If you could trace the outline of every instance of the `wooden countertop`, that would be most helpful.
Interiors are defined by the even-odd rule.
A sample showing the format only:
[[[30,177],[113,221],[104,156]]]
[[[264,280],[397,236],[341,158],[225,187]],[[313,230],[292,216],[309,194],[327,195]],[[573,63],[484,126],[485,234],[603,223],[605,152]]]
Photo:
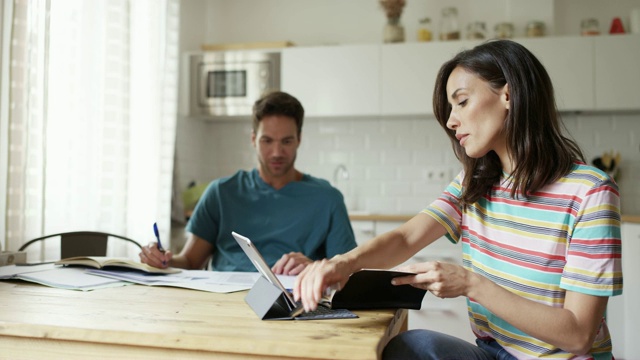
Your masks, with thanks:
[[[378,221],[401,222],[405,222],[412,218],[416,214],[412,215],[401,215],[395,214],[397,215],[389,214],[349,214],[350,220],[355,221]]]
[[[640,223],[640,215],[622,215],[622,222],[633,223]]]
[[[412,218],[415,214],[412,215],[408,214],[403,215],[401,214],[359,214],[350,214],[349,216],[350,220],[355,221],[376,221],[399,222],[405,222]],[[622,222],[629,223],[640,223],[640,215],[622,215]]]

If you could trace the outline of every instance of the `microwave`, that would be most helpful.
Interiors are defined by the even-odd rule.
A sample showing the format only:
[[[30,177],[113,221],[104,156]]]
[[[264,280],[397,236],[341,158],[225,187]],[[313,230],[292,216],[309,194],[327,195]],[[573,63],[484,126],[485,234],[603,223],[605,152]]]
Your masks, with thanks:
[[[227,51],[225,52],[209,52],[190,55],[190,115],[207,117],[251,115],[254,102],[267,91],[280,90],[280,53],[267,51]]]

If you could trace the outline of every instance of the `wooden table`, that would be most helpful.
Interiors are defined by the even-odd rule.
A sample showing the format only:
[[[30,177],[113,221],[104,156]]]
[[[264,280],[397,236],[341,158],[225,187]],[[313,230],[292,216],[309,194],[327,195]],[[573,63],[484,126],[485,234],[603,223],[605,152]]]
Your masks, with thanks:
[[[84,292],[51,288],[19,281],[1,281],[0,289],[0,358],[90,359],[106,358],[121,359],[170,359],[253,358],[372,359],[378,358],[383,348],[391,337],[406,328],[407,310],[353,311],[359,315],[359,319],[290,321],[261,321],[244,301],[246,291],[228,294],[221,294],[174,288],[135,285]]]

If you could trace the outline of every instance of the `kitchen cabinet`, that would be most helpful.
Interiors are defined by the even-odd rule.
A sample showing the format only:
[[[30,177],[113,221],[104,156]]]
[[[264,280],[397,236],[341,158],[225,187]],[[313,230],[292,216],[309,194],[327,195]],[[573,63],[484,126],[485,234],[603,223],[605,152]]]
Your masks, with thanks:
[[[381,46],[381,111],[383,115],[396,115],[433,114],[432,98],[437,72],[444,62],[448,60],[461,50],[475,46],[478,42],[468,41],[450,41],[448,42],[389,44]]]
[[[566,111],[591,110],[595,109],[595,89],[594,58],[593,53],[594,41],[593,37],[555,37],[551,38],[535,38],[517,39],[516,41],[524,46],[533,53],[541,62],[549,74],[553,84],[558,109]]]
[[[607,322],[611,332],[615,359],[626,360],[636,359],[640,351],[640,344],[637,340],[637,337],[640,332],[640,307],[638,307],[638,300],[640,297],[640,278],[637,277],[640,272],[640,263],[636,260],[640,254],[640,224],[627,223],[623,223],[622,228],[622,254],[623,276],[623,295],[611,297],[608,304],[607,317]]]
[[[626,35],[615,35],[595,37],[594,42],[595,63],[596,107],[600,110],[619,110],[640,109],[640,98],[638,88],[640,81],[640,34],[628,34]]]
[[[451,299],[440,299],[427,292],[424,298],[420,310],[409,310],[408,323],[409,329],[428,329],[452,335],[473,343],[475,338],[470,328],[466,302],[466,298],[462,297]],[[429,261],[439,261],[455,263],[461,265],[462,261],[461,246],[453,244],[444,237],[419,252],[405,263],[413,263]],[[393,230],[403,223],[395,221],[352,220],[352,227],[356,236],[356,242],[360,245],[380,234]]]
[[[481,43],[477,41],[450,41],[448,42],[393,44],[382,46],[381,53],[382,114],[393,115],[416,114],[433,114],[432,99],[436,76],[441,65],[462,50],[472,48]],[[595,108],[594,81],[593,39],[584,37],[559,37],[557,38],[522,39],[515,40],[529,49],[543,63],[553,82],[558,106],[560,110],[591,110]]]
[[[282,88],[300,99],[305,107],[307,115],[325,117],[387,115],[433,115],[432,96],[437,73],[442,64],[461,50],[471,48],[481,42],[468,40],[442,42],[384,44],[380,45],[350,45],[283,49],[282,54]],[[561,111],[618,110],[640,109],[637,87],[640,82],[640,34],[617,35],[532,38],[513,39],[532,51],[545,66],[554,84],[557,106]]]
[[[281,84],[282,90],[290,93],[299,99],[304,107],[306,116],[357,116],[380,115],[380,45],[347,45],[300,48],[287,48],[282,50],[282,75]]]

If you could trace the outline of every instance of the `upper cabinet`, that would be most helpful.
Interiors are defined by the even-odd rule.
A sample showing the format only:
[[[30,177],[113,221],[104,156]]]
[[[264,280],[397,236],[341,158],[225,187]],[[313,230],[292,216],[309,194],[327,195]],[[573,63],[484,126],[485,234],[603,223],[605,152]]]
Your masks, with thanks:
[[[479,41],[460,41],[371,45],[353,45],[307,48],[290,48],[283,50],[282,64],[283,90],[290,92],[301,100],[309,116],[426,115],[433,115],[432,98],[436,75],[441,65],[460,51],[474,47]],[[640,110],[638,87],[640,76],[640,34],[627,35],[607,35],[591,37],[555,37],[514,39],[534,53],[546,68],[554,85],[557,106],[562,111],[619,110]]]
[[[603,110],[628,110],[640,108],[640,35],[635,34],[600,37],[595,38],[595,49],[596,107]]]
[[[302,48],[287,48],[282,51],[282,90],[290,93],[299,99],[303,105],[307,116],[347,116],[380,115],[380,60],[379,45],[345,45]]]
[[[395,115],[432,114],[432,98],[437,72],[444,62],[450,59],[461,50],[473,47],[477,43],[468,41],[453,41],[449,42],[393,44],[381,45],[381,110],[382,114]]]
[[[593,41],[593,37],[556,37],[552,38],[539,38],[517,39],[517,41],[531,51],[541,61],[551,78],[554,88],[556,101],[558,109],[566,111],[591,110],[595,109],[595,91]]]

